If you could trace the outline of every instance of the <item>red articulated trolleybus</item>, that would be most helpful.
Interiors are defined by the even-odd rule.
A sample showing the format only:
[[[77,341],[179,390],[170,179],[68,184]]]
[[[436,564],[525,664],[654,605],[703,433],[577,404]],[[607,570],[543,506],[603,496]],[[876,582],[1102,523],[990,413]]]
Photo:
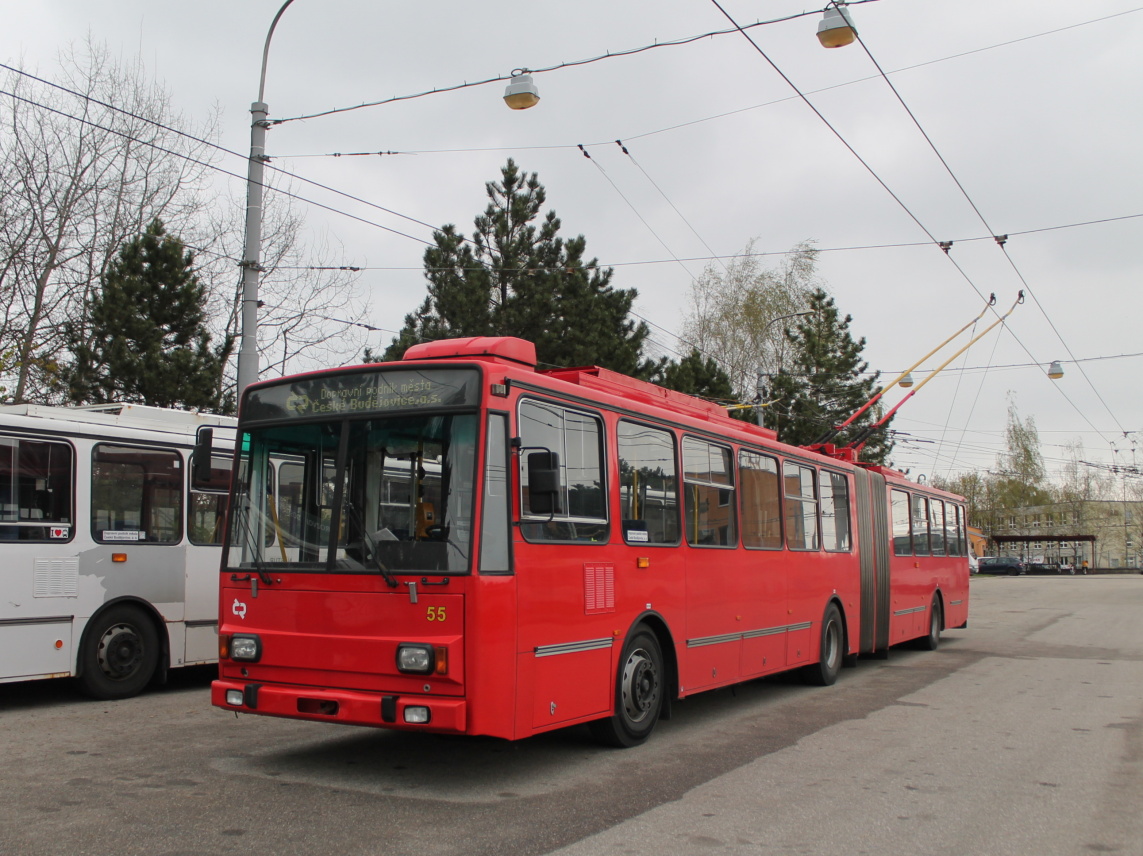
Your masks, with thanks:
[[[772,431],[730,418],[720,406],[599,368],[538,371],[533,344],[512,337],[436,341],[411,347],[402,361],[311,373],[251,385],[242,400],[233,495],[221,572],[220,677],[212,686],[213,705],[240,712],[390,728],[518,739],[583,722],[606,744],[641,744],[679,698],[786,670],[802,669],[813,684],[832,685],[844,661],[912,640],[935,649],[943,629],[966,626],[969,594],[965,511],[961,498],[909,481],[899,472],[855,462],[853,451],[783,445]]]

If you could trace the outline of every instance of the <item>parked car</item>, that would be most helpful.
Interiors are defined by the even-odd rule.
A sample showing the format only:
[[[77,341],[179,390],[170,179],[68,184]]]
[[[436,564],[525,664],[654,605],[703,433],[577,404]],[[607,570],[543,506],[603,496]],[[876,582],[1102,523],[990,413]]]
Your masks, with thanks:
[[[996,574],[1021,575],[1026,573],[1025,563],[1017,557],[980,557],[979,564],[981,573]]]

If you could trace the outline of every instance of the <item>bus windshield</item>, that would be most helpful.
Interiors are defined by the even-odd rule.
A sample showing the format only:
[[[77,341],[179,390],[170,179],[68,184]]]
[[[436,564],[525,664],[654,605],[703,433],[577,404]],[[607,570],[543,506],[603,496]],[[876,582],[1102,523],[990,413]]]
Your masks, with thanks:
[[[243,433],[233,515],[228,538],[228,567],[258,570],[393,572],[463,572],[469,570],[476,462],[476,416],[440,415],[405,415],[255,427]]]

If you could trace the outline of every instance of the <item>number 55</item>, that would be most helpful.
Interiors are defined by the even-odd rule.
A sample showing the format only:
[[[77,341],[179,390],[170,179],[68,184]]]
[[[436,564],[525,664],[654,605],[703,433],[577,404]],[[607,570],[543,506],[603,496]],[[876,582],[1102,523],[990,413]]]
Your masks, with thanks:
[[[427,609],[427,620],[431,622],[442,622],[446,621],[446,607],[442,606],[438,607],[429,606]]]

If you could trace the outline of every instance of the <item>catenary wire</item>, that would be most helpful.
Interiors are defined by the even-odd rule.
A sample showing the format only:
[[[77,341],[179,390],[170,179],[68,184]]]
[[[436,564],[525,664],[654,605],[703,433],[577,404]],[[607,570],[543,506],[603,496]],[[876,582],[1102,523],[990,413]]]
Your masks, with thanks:
[[[958,189],[987,230],[996,237],[996,241],[1009,264],[1023,285],[1027,294],[1035,301],[1037,307],[1069,355],[1073,356],[1071,349],[1038,297],[1025,276],[1006,249],[1007,235],[1002,236],[993,228],[914,113],[859,34],[856,39],[884,82],[891,91]],[[1079,371],[1113,420],[1122,429],[1122,425],[1088,375],[1081,367]]]
[[[980,289],[960,264],[954,259],[949,251],[951,243],[939,241],[904,202],[857,151],[785,73],[756,42],[749,33],[739,28],[742,36],[767,63],[794,91],[802,101],[820,120],[898,205],[931,240],[933,244],[943,250],[946,257],[980,298],[984,299]],[[1070,398],[1063,389],[1058,388],[1059,392],[1072,407],[1095,429],[1094,425],[1087,416]],[[1005,329],[1028,355],[1035,359],[1028,348],[1010,326],[1004,324]],[[717,0],[710,1],[733,25],[737,26],[736,21]]]

